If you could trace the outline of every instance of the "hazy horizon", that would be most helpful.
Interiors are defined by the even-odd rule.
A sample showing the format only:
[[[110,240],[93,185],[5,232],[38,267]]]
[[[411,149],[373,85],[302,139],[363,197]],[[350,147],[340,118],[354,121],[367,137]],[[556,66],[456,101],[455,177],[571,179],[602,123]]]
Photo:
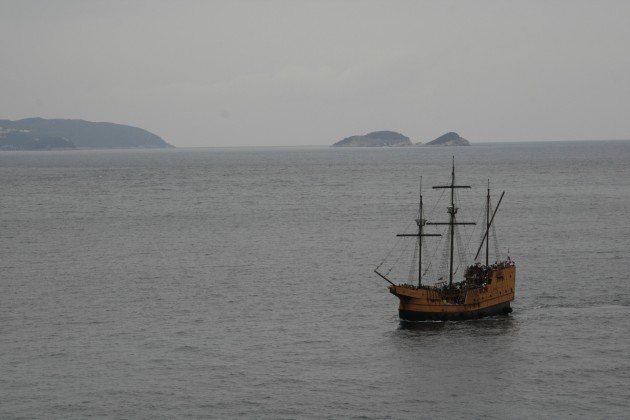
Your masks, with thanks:
[[[397,131],[423,144],[451,130],[474,143],[630,139],[630,121],[627,116],[630,93],[630,58],[626,52],[630,39],[630,1],[551,1],[512,2],[490,1],[319,1],[153,1],[143,0],[96,2],[60,0],[47,2],[1,0],[0,5],[0,52],[3,56],[0,119],[14,120],[33,117],[106,121],[144,128],[178,147],[327,146],[348,136],[383,130]]]

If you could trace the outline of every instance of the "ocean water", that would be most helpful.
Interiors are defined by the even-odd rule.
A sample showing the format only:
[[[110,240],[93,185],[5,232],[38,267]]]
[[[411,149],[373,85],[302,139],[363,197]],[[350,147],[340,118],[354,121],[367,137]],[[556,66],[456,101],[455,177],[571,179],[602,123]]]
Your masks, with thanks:
[[[197,149],[113,151],[0,152],[0,419],[87,419],[92,418],[147,419],[252,418],[256,419],[581,418],[627,418],[630,407],[630,219],[630,141],[481,144],[463,148],[349,149],[323,148]],[[448,183],[452,155],[456,161],[458,179],[483,195],[488,177],[496,191],[507,191],[496,220],[502,251],[508,248],[517,265],[517,295],[511,316],[463,322],[404,323],[397,318],[397,300],[373,272],[416,210],[419,175],[426,186]]]

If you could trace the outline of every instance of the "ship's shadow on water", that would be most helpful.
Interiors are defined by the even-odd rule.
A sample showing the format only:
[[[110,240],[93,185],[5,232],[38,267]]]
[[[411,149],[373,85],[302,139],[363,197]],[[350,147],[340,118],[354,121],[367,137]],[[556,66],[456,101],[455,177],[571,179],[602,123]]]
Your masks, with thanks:
[[[476,332],[480,334],[490,333],[497,334],[501,334],[514,332],[517,328],[518,321],[512,316],[496,316],[481,319],[461,321],[412,321],[400,320],[399,323],[398,331],[409,332],[420,332],[434,333],[439,332],[466,331],[472,333]]]

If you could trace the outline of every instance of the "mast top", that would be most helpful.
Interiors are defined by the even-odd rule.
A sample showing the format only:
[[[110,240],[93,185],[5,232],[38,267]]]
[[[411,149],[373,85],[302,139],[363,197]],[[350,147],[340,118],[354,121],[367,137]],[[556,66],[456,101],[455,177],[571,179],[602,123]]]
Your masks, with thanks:
[[[449,189],[460,188],[472,188],[469,186],[463,186],[455,185],[455,170],[454,161],[454,157],[453,155],[452,174],[451,185],[439,186],[434,186],[431,188],[436,189],[440,189],[445,188]]]

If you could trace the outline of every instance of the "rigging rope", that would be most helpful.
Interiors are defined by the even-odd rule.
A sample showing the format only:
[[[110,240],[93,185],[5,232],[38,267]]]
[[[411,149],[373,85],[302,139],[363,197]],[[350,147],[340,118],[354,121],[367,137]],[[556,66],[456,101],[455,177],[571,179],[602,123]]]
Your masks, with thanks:
[[[431,271],[431,277],[435,282],[435,275],[432,262],[433,262],[433,258],[430,257],[429,260],[428,264],[425,265],[425,269],[423,273],[423,282],[429,272],[430,269]],[[423,251],[424,255],[429,255],[429,252],[426,243],[426,241],[423,241]]]
[[[492,232],[494,244],[495,256],[495,261],[500,261],[501,259],[499,252],[499,247],[496,230],[495,225],[493,222],[492,227]]]
[[[477,220],[479,225],[484,227],[479,230],[479,238],[478,240],[480,248],[488,238],[486,237],[487,233],[487,214],[491,207],[491,203],[485,200],[484,199],[484,204],[481,208]],[[479,252],[476,256],[475,261],[479,262],[482,257],[483,253]]]
[[[455,241],[457,245],[458,257],[458,267],[463,266],[467,266],[469,260],[468,256],[467,251],[462,240],[461,235],[459,230],[455,230]]]
[[[422,282],[425,284],[447,279],[449,274],[450,254],[450,226],[427,225],[424,232],[443,233],[437,244],[431,243],[430,250],[427,244],[428,240],[422,240],[423,263],[422,272]],[[378,271],[383,265],[387,269],[384,275],[389,275],[395,269],[394,276],[398,275],[405,276],[404,271],[405,264],[400,265],[401,260],[408,259],[412,255],[408,275],[409,283],[414,284],[418,279],[418,258],[420,238],[416,237],[416,242],[409,241],[404,237],[398,237],[395,243],[377,267]],[[476,224],[469,230],[466,225],[458,225],[454,235],[454,240],[457,248],[453,263],[453,274],[457,273],[460,267],[467,265],[472,257],[470,247],[472,241],[478,231],[480,232],[480,243],[486,232],[485,212],[486,206],[481,206],[475,220]],[[457,218],[466,219],[467,209],[472,213],[477,206],[473,205],[467,190],[454,190],[453,195],[453,203],[457,208],[462,210]],[[430,200],[434,203],[429,208],[425,207],[423,215],[425,219],[438,221],[444,217],[438,213],[438,208],[443,205],[448,188],[441,188],[437,200]],[[408,220],[404,232],[408,232],[416,227],[415,220]],[[493,236],[495,240],[495,249],[498,258],[498,243],[496,239],[496,231],[493,224]],[[467,202],[470,206],[461,207],[463,200]],[[398,257],[391,261],[394,254],[399,252]],[[409,249],[410,244],[414,246],[413,254]],[[416,219],[420,217],[419,211],[416,210]],[[441,259],[437,257],[441,251]]]
[[[396,241],[389,251],[375,269],[377,270],[385,263],[400,246],[400,244],[406,239],[403,237],[397,237]],[[395,263],[399,261],[402,256],[402,253],[395,261],[394,263],[385,274],[385,275],[389,274],[394,267]],[[408,230],[413,221],[409,221],[405,227],[404,231]]]
[[[449,238],[444,240],[444,244],[443,246],[441,262],[438,271],[438,275],[441,277],[436,280],[443,280],[448,277],[449,269],[450,244],[450,235],[451,228],[450,225],[447,229],[447,234],[442,237]]]
[[[409,284],[412,284],[417,283],[417,278],[416,274],[418,270],[417,267],[418,263],[419,245],[420,237],[417,237],[414,248],[414,253],[413,255],[411,264],[408,278]]]

